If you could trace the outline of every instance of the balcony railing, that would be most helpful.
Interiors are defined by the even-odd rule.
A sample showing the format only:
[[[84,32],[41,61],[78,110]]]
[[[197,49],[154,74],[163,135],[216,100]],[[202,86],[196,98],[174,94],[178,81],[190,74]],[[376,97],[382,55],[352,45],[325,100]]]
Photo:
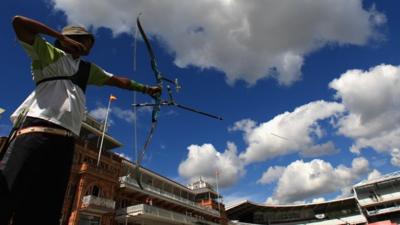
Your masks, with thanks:
[[[138,205],[134,205],[126,208],[120,209],[116,211],[116,216],[117,220],[121,221],[125,221],[125,219],[130,218],[137,216],[146,216],[147,218],[151,217],[152,220],[157,220],[168,221],[172,223],[190,225],[199,224],[200,221],[202,224],[217,225],[219,224],[199,218],[188,216],[183,214],[177,213],[156,207],[144,204],[140,204]]]
[[[368,217],[369,216],[374,216],[382,214],[394,212],[396,211],[400,211],[400,206],[391,206],[393,207],[389,207],[381,209],[371,210],[367,210]]]
[[[204,211],[213,215],[214,216],[220,216],[220,213],[216,210],[202,206],[194,202],[184,198],[162,190],[156,187],[142,183],[143,188],[148,191],[179,202],[196,208],[197,209]],[[133,186],[140,190],[140,188],[135,179],[133,179],[127,176],[125,176],[119,178],[121,184],[126,183],[131,186]]]
[[[304,221],[304,224],[313,225],[334,225],[353,224],[365,224],[367,223],[367,219],[362,215],[352,215],[354,216],[340,217],[329,219],[318,221],[310,222]]]
[[[103,168],[99,167],[96,166],[86,162],[85,162],[78,166],[78,168],[80,173],[91,172],[97,174],[106,175],[104,176],[113,177],[117,177],[117,173],[114,172],[108,169]]]
[[[103,212],[110,212],[114,210],[115,208],[115,201],[114,201],[110,199],[103,198],[91,195],[83,196],[81,208],[84,209],[86,209]]]
[[[370,196],[368,196],[365,194],[358,197],[358,201],[360,205],[364,207],[367,206],[380,204],[384,202],[389,202],[394,201],[400,199],[400,194],[399,190],[395,190],[398,192],[393,193],[389,191],[391,190],[387,190],[386,189],[387,193],[377,193],[380,195],[376,195],[373,199],[372,195]]]

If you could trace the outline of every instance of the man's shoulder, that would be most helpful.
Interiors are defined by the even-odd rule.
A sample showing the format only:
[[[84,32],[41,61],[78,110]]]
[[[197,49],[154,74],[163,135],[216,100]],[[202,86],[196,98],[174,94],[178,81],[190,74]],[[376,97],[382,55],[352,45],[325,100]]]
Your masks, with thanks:
[[[64,51],[56,47],[51,43],[48,41],[43,37],[39,35],[35,35],[35,38],[33,44],[31,45],[27,43],[20,40],[19,42],[34,62],[35,61],[40,61],[43,63],[48,64],[53,62],[65,55],[66,55]]]

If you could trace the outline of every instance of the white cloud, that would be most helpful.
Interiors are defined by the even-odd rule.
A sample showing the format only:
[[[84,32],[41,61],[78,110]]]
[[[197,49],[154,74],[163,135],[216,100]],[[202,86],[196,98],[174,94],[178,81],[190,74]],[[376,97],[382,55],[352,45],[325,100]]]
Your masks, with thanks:
[[[373,180],[378,178],[381,177],[381,174],[378,170],[374,169],[373,171],[369,173],[367,180]]]
[[[231,207],[233,207],[237,205],[242,203],[243,202],[248,200],[249,199],[248,196],[233,196],[232,198],[229,196],[227,196],[227,201],[225,203],[225,208],[227,209]]]
[[[107,121],[111,124],[114,124],[114,122],[111,118],[111,114],[112,115],[116,117],[129,123],[133,123],[135,119],[135,114],[132,110],[126,109],[122,109],[118,107],[111,107],[109,114],[109,121]],[[106,117],[107,111],[107,107],[100,106],[90,111],[89,114],[96,119],[100,121],[104,121]]]
[[[344,107],[340,104],[332,102],[319,101],[315,101],[299,107],[292,112],[286,112],[274,117],[273,119],[257,126],[252,122],[248,120],[240,121],[235,124],[234,129],[244,131],[244,138],[248,146],[245,152],[240,154],[240,158],[247,164],[254,162],[261,161],[288,154],[298,152],[305,156],[313,156],[318,155],[331,154],[337,151],[333,143],[329,142],[320,144],[315,142],[319,140],[323,136],[324,132],[318,122],[322,120],[328,119],[336,116],[344,110]]]
[[[90,111],[89,112],[90,115],[94,118],[99,121],[104,121],[106,117],[107,112],[107,108],[105,107],[97,107],[97,108]]]
[[[286,112],[276,116],[271,120],[260,124],[250,119],[244,119],[235,123],[228,131],[242,131],[247,147],[235,160],[239,162],[241,170],[244,171],[244,166],[256,162],[264,161],[275,157],[298,152],[302,157],[314,157],[337,152],[338,150],[332,141],[321,142],[327,135],[326,123],[322,124],[321,121],[329,121],[331,126],[340,134],[353,139],[355,143],[351,149],[355,152],[370,146],[379,152],[389,152],[392,158],[391,163],[396,166],[400,166],[400,126],[398,122],[400,118],[400,66],[379,65],[367,71],[355,70],[350,70],[331,82],[330,87],[336,90],[336,98],[339,102],[316,101],[297,107],[293,112]],[[380,176],[380,172],[375,169],[370,172],[368,161],[364,158],[354,158],[351,167],[340,165],[334,168],[330,163],[316,158],[310,162],[296,161],[285,167],[275,166],[268,169],[256,183],[269,184],[277,182],[275,192],[266,202],[271,203],[290,203],[303,202],[312,198],[317,199],[323,194],[341,192],[336,198],[347,197],[351,195],[351,185],[362,177],[368,176],[368,180]],[[217,151],[210,145],[213,150],[211,155],[218,155]],[[374,160],[375,165],[379,165],[383,161]],[[196,160],[190,161],[185,162],[194,164]],[[200,149],[206,146],[196,146]],[[207,157],[193,157],[205,159]]]
[[[350,185],[345,187],[344,187],[340,189],[340,191],[341,193],[334,198],[336,199],[341,199],[351,197],[355,195],[352,192],[352,186]],[[353,183],[352,185],[354,185]]]
[[[329,86],[337,91],[336,96],[348,110],[348,114],[339,120],[338,124],[339,132],[340,133],[355,140],[354,144],[351,148],[352,152],[358,153],[364,148],[371,147],[380,152],[392,152],[393,149],[400,148],[400,125],[398,122],[400,119],[400,88],[400,66],[380,65],[366,71],[358,70],[350,70],[331,82]],[[392,161],[396,161],[395,157]]]
[[[212,144],[203,144],[202,146],[192,145],[188,147],[189,152],[188,153],[187,159],[180,163],[178,171],[180,176],[181,176],[192,182],[198,180],[200,176],[206,181],[214,185],[216,184],[216,173],[218,170],[218,183],[220,187],[226,187],[231,185],[237,181],[245,173],[243,164],[237,156],[237,151],[236,146],[232,143],[227,143],[227,149],[222,153],[218,152]]]
[[[269,204],[283,204],[300,202],[312,198],[316,198],[323,194],[332,193],[342,190],[342,195],[349,190],[354,181],[358,180],[363,176],[367,175],[369,168],[368,160],[360,157],[353,160],[351,169],[343,165],[339,165],[335,168],[328,162],[319,159],[315,159],[309,162],[305,162],[301,160],[297,160],[286,167],[280,177],[276,188],[272,196],[268,198],[266,202]]]
[[[313,203],[324,203],[326,201],[325,198],[321,197],[317,198],[316,198],[311,201]]]
[[[392,150],[391,155],[392,156],[391,160],[391,164],[396,166],[400,167],[400,150],[396,148]]]
[[[257,125],[256,122],[250,119],[242,119],[242,120],[235,122],[235,123],[232,127],[227,130],[232,131],[243,131],[245,133],[250,133],[256,126]]]
[[[95,0],[51,0],[53,7],[65,13],[70,23],[78,23],[96,28],[101,27],[108,27],[116,34],[132,31],[135,27],[136,16],[143,11],[143,23],[147,32],[157,38],[175,58],[175,64],[181,67],[194,66],[201,68],[212,68],[224,72],[229,83],[233,83],[237,80],[244,80],[250,84],[267,77],[275,77],[280,84],[289,85],[301,78],[301,69],[306,55],[329,44],[336,43],[340,45],[347,44],[362,45],[378,35],[375,29],[386,22],[386,17],[373,7],[368,10],[363,7],[363,0],[327,0],[311,1],[303,0],[255,1],[237,0],[228,2],[224,0],[204,1],[182,1],[178,0],[158,1],[123,0],[117,1]]]
[[[263,161],[281,155],[297,152],[304,156],[313,157],[322,155],[331,154],[337,151],[333,143],[329,141],[321,144],[313,143],[324,136],[325,132],[318,123],[319,121],[333,117],[342,112],[343,106],[337,103],[320,101],[316,101],[303,106],[299,107],[292,112],[287,112],[277,116],[268,122],[258,125],[253,121],[249,119],[245,119],[237,122],[228,130],[233,131],[243,131],[245,140],[248,145],[247,150],[239,155],[233,143],[228,143],[228,147],[223,154],[219,152],[210,144],[205,144],[201,146],[195,145],[188,146],[189,151],[188,156],[179,166],[179,174],[191,181],[198,179],[201,176],[211,183],[215,183],[215,170],[223,171],[221,174],[221,186],[228,186],[234,183],[245,173],[244,166],[257,161]],[[274,182],[282,172],[283,168],[275,167],[270,169],[257,181],[262,184]]]
[[[122,109],[118,107],[112,107],[111,112],[114,115],[118,118],[123,120],[129,123],[134,123],[136,117],[134,112],[132,111],[134,110],[126,109]]]
[[[286,168],[284,167],[279,166],[275,166],[273,167],[269,167],[267,171],[263,173],[262,177],[257,181],[257,183],[264,184],[269,184],[277,180],[281,177],[284,172]]]
[[[337,149],[332,141],[328,141],[328,142],[321,144],[315,144],[315,145],[305,149],[299,154],[303,157],[318,157],[320,156],[334,154],[339,152],[339,150]]]
[[[223,201],[226,207],[224,208],[228,208],[236,205],[242,202],[247,201],[255,201],[260,198],[259,193],[252,192],[251,194],[245,193],[240,193],[237,192],[229,194],[224,194],[223,199]]]

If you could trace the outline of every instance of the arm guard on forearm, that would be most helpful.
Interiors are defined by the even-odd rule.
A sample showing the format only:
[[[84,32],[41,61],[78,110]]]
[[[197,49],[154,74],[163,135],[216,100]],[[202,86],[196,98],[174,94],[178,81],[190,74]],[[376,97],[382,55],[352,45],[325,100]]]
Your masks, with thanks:
[[[140,83],[133,80],[130,80],[129,89],[132,90],[139,91],[143,93],[147,93],[147,89],[148,89],[147,85],[144,85]]]

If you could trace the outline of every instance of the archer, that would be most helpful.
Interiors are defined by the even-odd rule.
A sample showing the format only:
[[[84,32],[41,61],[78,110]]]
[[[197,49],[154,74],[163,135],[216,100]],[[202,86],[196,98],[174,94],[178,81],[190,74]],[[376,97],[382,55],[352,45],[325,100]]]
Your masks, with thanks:
[[[87,85],[106,85],[134,91],[138,91],[152,96],[157,95],[161,92],[161,88],[157,86],[147,86],[124,77],[111,74],[93,63],[82,60],[81,56],[88,55],[95,42],[94,36],[84,28],[80,26],[68,26],[59,32],[40,22],[23,16],[14,16],[12,24],[19,42],[32,61],[32,75],[37,87],[25,100],[11,116],[14,126],[14,134],[9,142],[6,152],[0,163],[0,224],[8,224],[13,213],[13,223],[22,224],[58,224],[73,157],[74,147],[74,135],[78,137],[85,110],[85,92]],[[46,35],[56,39],[54,45],[44,40],[40,35]],[[16,120],[22,114],[24,119]]]

